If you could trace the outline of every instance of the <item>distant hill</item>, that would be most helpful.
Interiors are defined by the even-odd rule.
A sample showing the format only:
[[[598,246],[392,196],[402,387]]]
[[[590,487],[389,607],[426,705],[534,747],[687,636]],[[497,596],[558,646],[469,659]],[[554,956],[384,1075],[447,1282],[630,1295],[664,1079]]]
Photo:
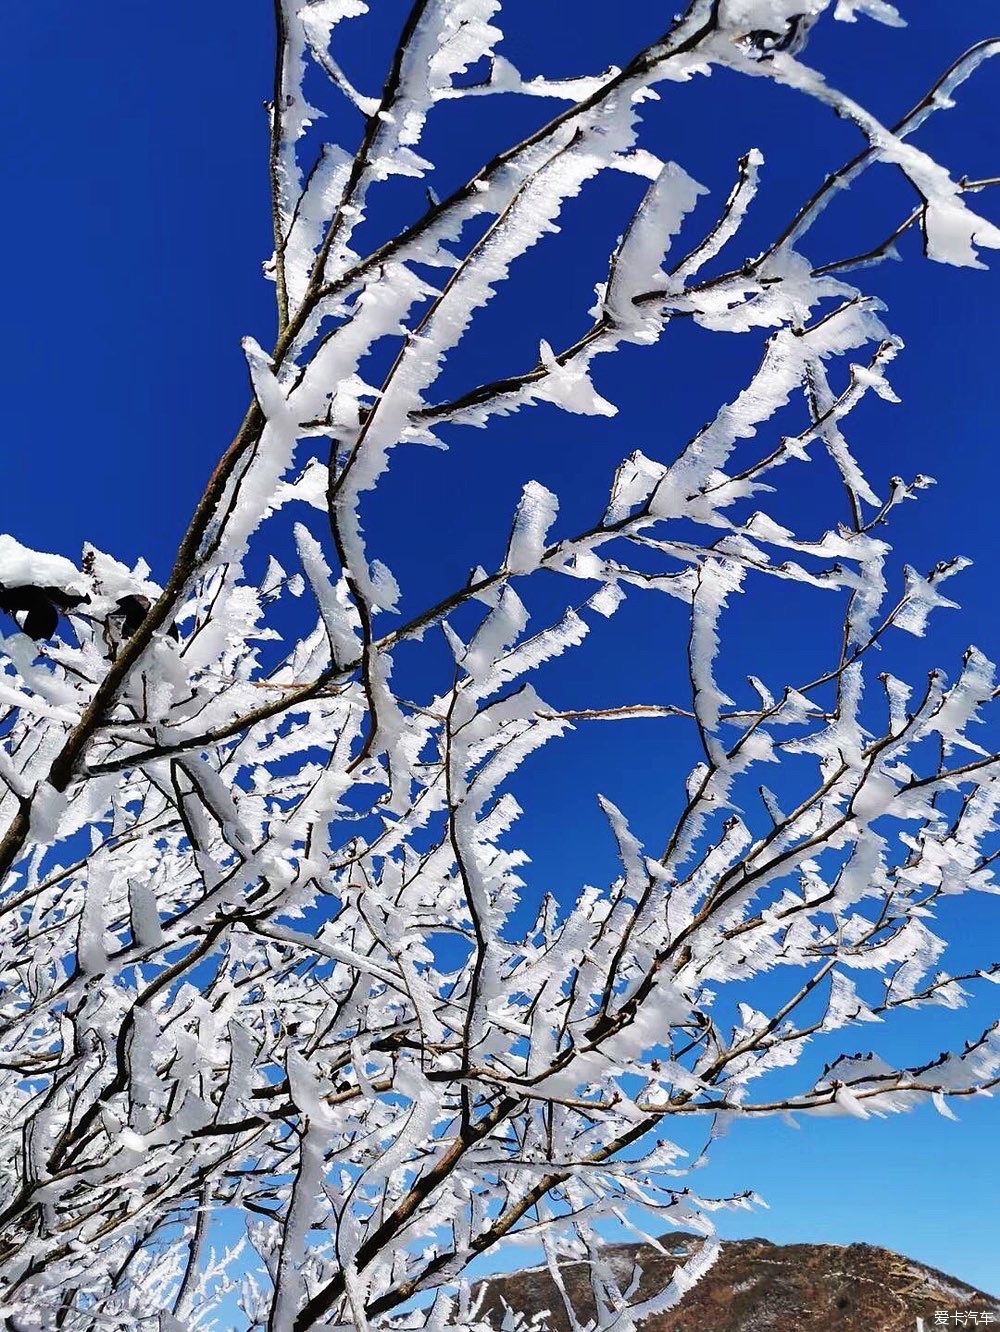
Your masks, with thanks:
[[[644,1322],[643,1332],[838,1332],[916,1332],[918,1316],[923,1318],[926,1332],[935,1328],[937,1311],[967,1313],[966,1321],[950,1319],[950,1328],[1000,1325],[1000,1300],[911,1259],[871,1245],[776,1245],[762,1239],[726,1242],[718,1262],[672,1311]],[[488,1304],[499,1309],[502,1297],[513,1309],[530,1314],[548,1308],[552,1332],[570,1332],[559,1294],[545,1267],[493,1278],[488,1284]],[[683,1234],[661,1241],[671,1252],[664,1255],[642,1245],[610,1245],[606,1255],[625,1280],[642,1246],[643,1278],[639,1294],[647,1295],[666,1286],[676,1265],[701,1241]],[[583,1320],[593,1315],[588,1268],[585,1262],[567,1262],[562,1269],[565,1283]]]

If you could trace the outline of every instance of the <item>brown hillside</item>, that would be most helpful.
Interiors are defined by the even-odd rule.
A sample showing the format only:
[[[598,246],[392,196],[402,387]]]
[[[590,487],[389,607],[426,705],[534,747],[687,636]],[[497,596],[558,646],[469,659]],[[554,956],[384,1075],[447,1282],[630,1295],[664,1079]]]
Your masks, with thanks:
[[[916,1332],[918,1316],[923,1318],[927,1332],[941,1325],[934,1316],[943,1310],[951,1315],[947,1327],[1000,1327],[1000,1301],[962,1282],[900,1255],[869,1245],[776,1245],[761,1239],[725,1243],[719,1261],[672,1311],[647,1320],[644,1332],[838,1332]],[[532,1314],[548,1308],[552,1332],[569,1332],[570,1326],[553,1282],[544,1267],[493,1279],[489,1284],[489,1304],[499,1310],[501,1298],[515,1310]],[[664,1256],[647,1247],[642,1254],[643,1278],[639,1293],[646,1296],[665,1287],[675,1267],[698,1241],[688,1236],[672,1236],[663,1244],[672,1251]],[[567,1262],[563,1269],[565,1282],[583,1323],[594,1314],[587,1263]],[[610,1246],[607,1252],[615,1270],[625,1282],[640,1246]]]

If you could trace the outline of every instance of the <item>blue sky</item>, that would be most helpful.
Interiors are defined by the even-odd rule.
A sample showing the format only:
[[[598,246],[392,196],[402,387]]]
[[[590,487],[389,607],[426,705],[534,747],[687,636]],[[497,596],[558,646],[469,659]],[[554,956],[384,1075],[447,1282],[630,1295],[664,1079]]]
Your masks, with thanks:
[[[143,554],[162,576],[202,483],[242,413],[248,392],[239,339],[249,332],[266,345],[273,333],[273,292],[260,275],[269,247],[264,103],[271,79],[270,4],[231,0],[48,2],[8,7],[0,94],[5,318],[0,329],[0,432],[6,452],[0,527],[29,544],[75,556],[86,539],[129,561]],[[1000,658],[995,586],[1000,272],[955,271],[924,263],[910,237],[903,264],[889,264],[865,276],[908,346],[891,375],[904,405],[864,407],[850,431],[874,478],[928,471],[940,484],[898,516],[892,535],[901,557],[921,567],[960,552],[975,562],[954,587],[965,609],[937,617],[932,639],[890,648],[915,680],[935,660],[950,668],[969,641]],[[614,424],[536,411],[447,454],[408,451],[394,467],[376,516],[393,535],[384,551],[416,605],[502,552],[503,525],[524,479],[535,476],[560,494],[567,531],[599,509],[610,467],[634,447],[664,457],[742,384],[759,344],[685,329],[653,351],[633,349],[599,372],[599,387],[622,406]],[[1000,1292],[1000,1173],[996,1103],[963,1106],[959,1126],[926,1112],[885,1122],[815,1121],[797,1134],[777,1122],[737,1127],[697,1185],[706,1190],[751,1187],[769,1199],[771,1211],[722,1223],[725,1231],[783,1239],[879,1242]],[[853,131],[791,93],[718,75],[668,90],[648,114],[648,142],[724,198],[737,156],[756,145],[767,162],[750,248],[858,144]],[[571,751],[544,753],[528,778],[525,833],[538,873],[563,892],[614,873],[610,839],[594,815],[593,791],[605,790],[654,841],[662,827],[661,791],[690,756],[687,739],[640,723],[622,748],[603,731],[575,735]],[[543,246],[529,258],[454,370],[456,385],[532,364],[540,336],[558,346],[581,330],[606,251],[623,225],[626,185],[597,188],[568,211],[557,263]],[[990,33],[990,4],[903,0],[906,31],[826,23],[808,49],[811,62],[887,121],[905,110],[955,54]],[[644,0],[609,9],[597,0],[508,0],[506,53],[528,73],[568,74],[620,62],[663,26],[663,5]],[[800,678],[827,641],[813,604],[746,597],[733,614],[735,670]],[[564,699],[660,695],[671,677],[669,615],[639,638],[645,607],[634,607],[629,655],[610,633],[585,678],[563,679]],[[920,138],[960,175],[1000,173],[1000,123],[995,113],[998,70],[985,69]],[[431,148],[445,187],[545,112],[536,101],[498,117],[486,98],[431,126]],[[826,215],[807,249],[814,258],[838,257],[877,242],[910,205],[904,190],[887,170]],[[934,1054],[959,1030],[972,1035],[993,1016],[996,990],[956,1021],[931,1013],[882,1038],[889,1056]],[[348,35],[345,62],[370,92],[403,9],[399,0],[377,0],[378,22]],[[809,515],[817,531],[840,516],[836,491],[792,478],[780,502]],[[956,956],[998,926],[994,902],[971,904],[956,924]],[[1000,200],[979,199],[996,221]],[[545,281],[544,306],[529,300]]]

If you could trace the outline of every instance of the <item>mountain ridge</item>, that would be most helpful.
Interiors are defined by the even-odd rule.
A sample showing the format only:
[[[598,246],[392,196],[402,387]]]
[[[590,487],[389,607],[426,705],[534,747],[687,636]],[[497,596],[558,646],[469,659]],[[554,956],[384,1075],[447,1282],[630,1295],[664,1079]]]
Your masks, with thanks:
[[[885,1249],[870,1244],[776,1244],[761,1238],[723,1242],[719,1261],[668,1311],[653,1315],[642,1324],[643,1332],[809,1332],[829,1329],[833,1332],[919,1332],[921,1318],[925,1332],[939,1326],[964,1327],[1000,1326],[1000,1299],[944,1272]],[[543,1266],[491,1278],[483,1283],[487,1307],[499,1313],[505,1303],[515,1311],[531,1315],[548,1308],[550,1332],[572,1332],[561,1298],[548,1270]],[[641,1244],[611,1244],[602,1252],[619,1282],[627,1284],[634,1260],[640,1259],[643,1272],[637,1295],[642,1300],[665,1288],[675,1268],[695,1251],[701,1240],[684,1232],[659,1237],[665,1253]],[[582,1324],[595,1315],[588,1260],[566,1260],[559,1271]]]

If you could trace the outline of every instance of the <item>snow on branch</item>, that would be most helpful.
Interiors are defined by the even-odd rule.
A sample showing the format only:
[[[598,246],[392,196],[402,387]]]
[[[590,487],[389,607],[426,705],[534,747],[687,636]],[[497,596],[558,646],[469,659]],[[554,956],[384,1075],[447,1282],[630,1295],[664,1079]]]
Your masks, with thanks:
[[[929,477],[867,476],[851,445],[851,414],[860,403],[893,411],[890,368],[901,347],[883,307],[844,276],[878,263],[918,224],[930,259],[975,268],[1000,234],[967,204],[997,182],[956,177],[909,140],[999,48],[983,41],[953,65],[912,111],[888,128],[803,60],[818,22],[901,19],[883,0],[700,0],[619,68],[567,78],[525,77],[504,54],[499,0],[413,0],[376,92],[353,77],[342,25],[385,22],[365,0],[278,0],[269,162],[279,336],[270,350],[245,342],[253,398],[206,486],[165,583],[88,546],[78,564],[0,536],[0,1097],[8,1128],[0,1147],[0,1283],[4,1316],[17,1328],[200,1328],[495,1329],[466,1268],[520,1245],[548,1263],[576,1328],[559,1261],[588,1255],[599,1329],[630,1327],[673,1304],[715,1257],[711,1212],[753,1201],[693,1194],[687,1125],[702,1118],[708,1142],[733,1116],[889,1115],[927,1102],[947,1117],[1000,1080],[997,1029],[907,1068],[844,1049],[858,1027],[873,1044],[900,1008],[959,1008],[1000,970],[989,956],[953,975],[939,913],[945,899],[995,892],[1000,802],[995,670],[979,650],[917,686],[877,667],[881,647],[932,628],[961,557],[924,571],[895,563],[885,535],[897,505],[928,487]],[[686,441],[669,422],[646,454],[624,440],[589,518],[576,517],[544,456],[512,486],[504,524],[482,537],[482,564],[451,586],[426,587],[422,547],[390,571],[383,488],[404,447],[478,449],[480,487],[494,487],[514,466],[490,432],[495,417],[555,410],[597,417],[617,441],[599,360],[627,345],[655,369],[656,343],[690,324],[759,343],[757,368]],[[675,98],[714,65],[790,88],[857,126],[862,147],[750,252],[743,227],[769,183],[761,154],[748,143],[724,200],[649,149],[643,113],[667,80]],[[643,179],[644,197],[618,220],[596,302],[573,341],[555,347],[543,290],[521,312],[535,364],[495,340],[481,360],[483,315],[531,252],[587,221],[573,203],[609,172]],[[627,791],[594,801],[608,868],[574,890],[532,864],[530,828],[554,819],[535,755],[573,757],[574,731],[620,725],[657,797],[632,812]],[[737,661],[729,634],[740,600],[777,583],[813,600],[830,655],[804,679],[775,661]],[[466,98],[536,97],[552,116],[439,198],[428,121],[460,135]],[[879,162],[902,171],[918,203],[862,254],[804,252],[822,209]],[[706,1242],[658,1297],[645,1300],[601,1255],[608,1220],[698,1231]],[[600,646],[627,662],[644,613],[690,676],[679,697],[609,683]],[[840,522],[780,502],[787,476],[801,467],[841,510]],[[461,391],[446,369],[484,363],[489,377]],[[505,1315],[510,1332],[546,1332],[547,1314]],[[427,494],[414,486],[405,514],[426,525]],[[458,514],[478,497],[439,479]],[[699,761],[678,767],[685,726]]]

